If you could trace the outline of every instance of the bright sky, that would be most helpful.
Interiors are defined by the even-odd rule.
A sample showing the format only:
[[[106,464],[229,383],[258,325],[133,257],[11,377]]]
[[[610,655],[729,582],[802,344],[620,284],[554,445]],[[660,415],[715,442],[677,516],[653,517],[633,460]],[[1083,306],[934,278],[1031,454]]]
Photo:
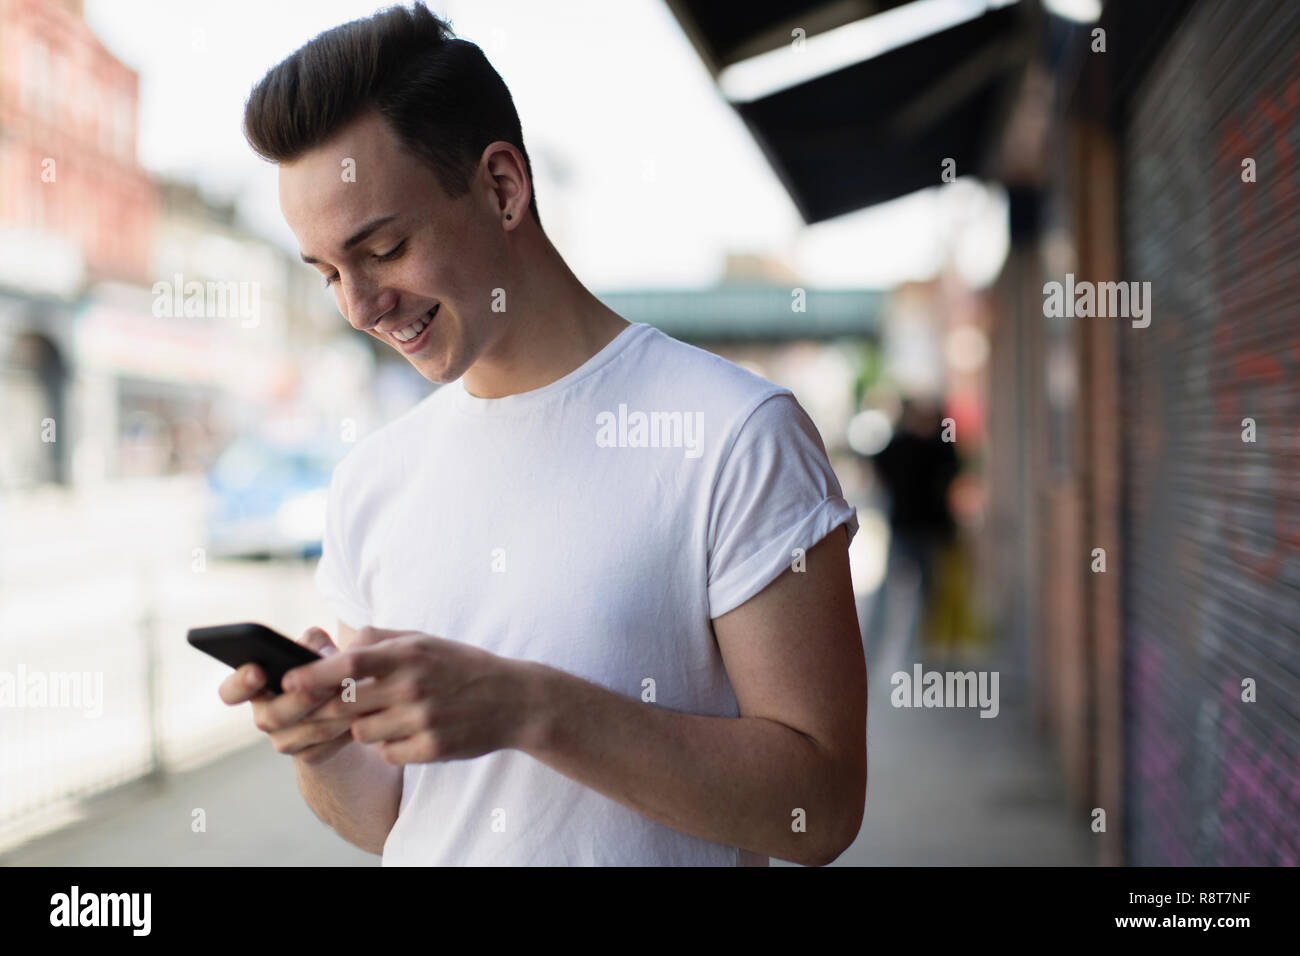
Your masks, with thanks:
[[[785,259],[813,286],[885,287],[935,274],[950,235],[957,235],[958,261],[976,276],[993,275],[1006,247],[1004,204],[999,195],[963,181],[807,228],[746,129],[721,96],[662,0],[431,0],[430,9],[450,19],[457,35],[479,44],[512,91],[535,172],[539,208],[548,232],[579,278],[594,290],[709,284],[719,279],[726,251],[761,253]],[[146,167],[160,174],[197,181],[214,197],[236,197],[248,222],[296,253],[296,242],[279,215],[275,168],[254,157],[240,132],[244,99],[266,70],[320,32],[388,5],[367,0],[183,0],[86,0],[86,19],[111,51],[141,74],[140,156]]]

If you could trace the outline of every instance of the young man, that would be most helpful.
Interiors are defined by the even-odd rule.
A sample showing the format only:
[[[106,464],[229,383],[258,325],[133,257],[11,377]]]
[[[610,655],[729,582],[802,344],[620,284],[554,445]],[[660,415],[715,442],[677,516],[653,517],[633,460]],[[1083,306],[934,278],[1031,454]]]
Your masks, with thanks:
[[[220,688],[227,704],[252,700],[256,725],[294,759],[303,796],[325,823],[387,864],[767,865],[770,856],[817,866],[835,859],[856,837],[865,807],[866,674],[846,555],[856,525],[812,422],[786,389],[608,310],[576,279],[541,230],[521,128],[508,90],[476,46],[452,37],[447,25],[416,4],[327,31],[272,70],[250,95],[244,124],[251,145],[279,166],[281,207],[307,261],[325,277],[347,322],[399,352],[440,389],[356,446],[336,468],[317,583],[340,620],[337,645],[315,627],[302,640],[328,657],[290,673],[283,696],[268,698],[255,665],[239,669]]]

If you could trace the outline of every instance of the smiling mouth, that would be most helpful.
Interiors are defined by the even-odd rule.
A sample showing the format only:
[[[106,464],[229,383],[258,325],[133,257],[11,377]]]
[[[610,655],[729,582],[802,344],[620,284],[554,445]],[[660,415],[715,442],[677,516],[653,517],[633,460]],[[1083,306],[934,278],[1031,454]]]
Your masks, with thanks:
[[[427,326],[431,324],[440,307],[440,303],[422,317],[406,327],[392,331],[391,335],[398,343],[407,344],[413,341],[421,335]]]

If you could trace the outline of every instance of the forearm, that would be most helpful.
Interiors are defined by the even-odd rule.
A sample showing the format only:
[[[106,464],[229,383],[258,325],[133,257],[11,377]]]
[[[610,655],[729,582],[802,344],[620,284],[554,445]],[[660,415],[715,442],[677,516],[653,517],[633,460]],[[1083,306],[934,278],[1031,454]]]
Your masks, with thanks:
[[[518,748],[553,769],[660,824],[703,839],[809,865],[828,863],[855,837],[861,822],[866,782],[860,772],[863,756],[831,754],[809,737],[776,721],[755,717],[723,718],[678,713],[622,696],[557,669],[537,664],[531,675],[532,718]],[[801,817],[806,830],[795,827]]]
[[[387,763],[374,748],[349,740],[325,757],[315,756],[309,751],[295,757],[294,762],[299,788],[305,800],[317,816],[347,841],[373,854],[382,855],[384,843],[398,816],[403,784],[403,767]]]

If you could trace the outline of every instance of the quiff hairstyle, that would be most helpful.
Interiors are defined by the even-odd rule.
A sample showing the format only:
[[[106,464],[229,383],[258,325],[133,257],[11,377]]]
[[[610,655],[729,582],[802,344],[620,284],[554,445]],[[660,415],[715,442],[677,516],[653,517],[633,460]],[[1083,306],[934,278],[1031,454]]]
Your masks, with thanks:
[[[245,106],[244,134],[255,153],[276,164],[291,162],[322,143],[365,110],[375,108],[407,149],[431,167],[443,189],[453,200],[465,194],[484,149],[493,141],[511,142],[522,154],[530,184],[534,184],[531,162],[523,140],[520,121],[509,90],[477,45],[454,36],[450,25],[417,2],[409,9],[397,5],[323,32],[271,69],[252,91]],[[540,227],[534,187],[530,195],[529,212]]]

